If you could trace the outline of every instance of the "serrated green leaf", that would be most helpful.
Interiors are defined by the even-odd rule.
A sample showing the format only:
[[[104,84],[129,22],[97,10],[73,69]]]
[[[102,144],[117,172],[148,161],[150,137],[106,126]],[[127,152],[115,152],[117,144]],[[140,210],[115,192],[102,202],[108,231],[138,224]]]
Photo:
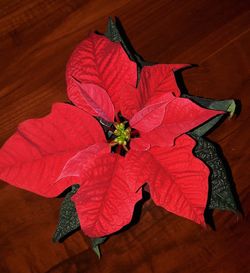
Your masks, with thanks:
[[[207,140],[192,133],[189,134],[196,139],[197,143],[194,149],[195,156],[205,162],[207,166],[211,169],[210,182],[210,189],[208,201],[207,206],[210,209],[216,209],[227,210],[237,212],[238,210],[236,202],[231,190],[231,185],[229,180],[222,160],[221,160],[215,147],[212,143]]]
[[[187,95],[182,95],[182,97],[187,98],[193,101],[199,105],[205,108],[213,110],[217,110],[221,111],[228,112],[230,116],[230,118],[234,115],[236,107],[236,105],[234,100],[217,100],[207,99],[199,97]],[[218,115],[191,131],[193,133],[198,136],[203,136],[219,122],[223,116],[224,115]]]
[[[59,241],[72,232],[79,228],[80,224],[76,210],[75,205],[73,201],[71,201],[71,197],[76,193],[80,186],[76,184],[71,187],[71,191],[67,193],[64,200],[63,200],[60,211],[59,220],[56,230],[53,236],[53,240],[54,242],[58,242]]]
[[[101,255],[100,248],[100,244],[102,244],[106,241],[108,237],[106,236],[107,237],[94,238],[90,238],[92,246],[93,251],[95,252],[99,259],[100,259]]]

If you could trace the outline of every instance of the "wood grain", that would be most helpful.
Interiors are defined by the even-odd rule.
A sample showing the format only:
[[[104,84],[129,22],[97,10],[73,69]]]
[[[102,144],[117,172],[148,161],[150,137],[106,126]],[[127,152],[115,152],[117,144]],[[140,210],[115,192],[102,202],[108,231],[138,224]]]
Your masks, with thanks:
[[[184,272],[246,273],[250,271],[249,260],[250,256],[249,219],[250,202],[249,197],[249,163],[250,151],[249,147],[250,101],[249,97],[250,21],[250,2],[245,0],[191,0],[187,1],[155,0],[119,0],[115,1],[103,0],[84,1],[78,0],[22,0],[0,0],[0,142],[1,146],[12,133],[20,122],[29,118],[40,117],[48,113],[53,102],[67,100],[65,92],[65,65],[74,47],[92,31],[97,30],[104,32],[108,16],[118,16],[135,48],[145,59],[166,63],[177,62],[198,64],[198,67],[184,71],[182,75],[186,86],[190,94],[221,99],[234,98],[241,101],[241,114],[236,118],[225,122],[208,137],[220,145],[229,164],[244,212],[244,217],[238,217],[228,212],[214,212],[214,218],[217,230],[204,230],[196,224],[168,213],[149,201],[144,205],[140,222],[129,230],[110,238],[103,247],[103,258],[99,261],[90,249],[87,238],[79,231],[61,244],[53,244],[51,240],[57,221],[61,199],[46,199],[0,182],[0,213],[1,217],[0,230],[0,272],[7,273],[62,273],[88,272],[117,273],[127,272],[136,273],[171,273]]]

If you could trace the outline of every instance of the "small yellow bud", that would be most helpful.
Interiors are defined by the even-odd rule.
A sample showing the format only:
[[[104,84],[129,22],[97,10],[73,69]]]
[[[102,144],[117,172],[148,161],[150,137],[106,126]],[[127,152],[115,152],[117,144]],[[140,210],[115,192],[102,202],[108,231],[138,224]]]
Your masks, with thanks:
[[[116,146],[116,144],[122,145],[125,150],[127,151],[127,147],[126,146],[129,140],[130,140],[131,128],[129,128],[129,127],[125,129],[125,126],[126,122],[122,122],[122,123],[114,123],[115,129],[113,133],[116,137],[113,141],[113,142]]]

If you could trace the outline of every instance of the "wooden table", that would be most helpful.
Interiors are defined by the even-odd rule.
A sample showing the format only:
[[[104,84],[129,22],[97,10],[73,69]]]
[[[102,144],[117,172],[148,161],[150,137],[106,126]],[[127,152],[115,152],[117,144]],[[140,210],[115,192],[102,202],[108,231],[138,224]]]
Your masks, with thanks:
[[[228,161],[245,215],[244,219],[227,212],[215,211],[214,216],[217,231],[205,230],[194,223],[166,212],[149,201],[144,206],[140,222],[122,234],[111,237],[103,247],[103,256],[100,262],[89,247],[88,240],[80,231],[60,244],[52,244],[51,238],[57,223],[61,199],[47,199],[0,182],[0,213],[1,217],[0,230],[0,272],[5,273],[86,272],[131,273],[147,272],[168,273],[186,272],[245,273],[250,271],[249,262],[249,210],[250,206],[249,191],[249,139],[249,119],[250,101],[249,97],[250,23],[250,2],[245,0],[181,0],[177,1],[163,0],[135,0],[131,1],[121,0],[111,1],[50,0],[46,1],[36,0],[1,0],[0,5],[0,145],[11,136],[20,122],[29,118],[41,117],[48,113],[53,102],[67,100],[65,90],[65,65],[74,47],[92,31],[104,31],[108,16],[118,16],[135,48],[145,59],[166,63],[198,63],[198,67],[184,71],[182,75],[186,86],[191,94],[218,99],[234,98],[240,100],[242,107],[240,115],[231,121],[227,120],[208,137],[220,145]]]

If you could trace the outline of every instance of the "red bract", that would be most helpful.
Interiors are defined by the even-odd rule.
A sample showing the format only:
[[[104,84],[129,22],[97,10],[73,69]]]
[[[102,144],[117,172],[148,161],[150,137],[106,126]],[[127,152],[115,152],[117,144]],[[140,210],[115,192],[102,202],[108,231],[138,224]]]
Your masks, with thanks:
[[[97,121],[93,119],[90,115],[71,105],[60,103],[53,104],[52,112],[46,117],[39,119],[34,119],[28,120],[20,124],[16,132],[4,145],[0,151],[0,178],[7,181],[11,184],[47,197],[54,197],[61,193],[63,190],[79,180],[74,177],[68,177],[61,181],[60,184],[55,184],[56,181],[67,161],[79,151],[93,144],[105,141],[105,136]]]
[[[69,98],[76,105],[54,104],[51,114],[44,118],[26,121],[19,126],[17,131],[5,144],[0,151],[0,178],[14,185],[48,197],[56,196],[74,183],[80,184],[80,189],[73,197],[83,231],[91,237],[100,237],[115,232],[130,222],[136,202],[141,199],[141,188],[147,181],[149,185],[151,196],[155,203],[174,213],[200,223],[204,223],[203,216],[207,198],[209,169],[200,160],[193,156],[192,151],[196,142],[185,133],[211,118],[224,112],[204,109],[189,100],[179,97],[180,93],[174,77],[174,71],[188,65],[156,65],[143,68],[138,88],[136,85],[137,73],[136,64],[129,59],[120,44],[112,42],[103,36],[94,34],[79,45],[73,53],[67,66],[66,78]],[[136,129],[137,137],[130,140],[130,149],[124,157],[118,153],[112,153],[101,127],[92,115],[112,123],[118,113],[127,119],[131,128]]]

